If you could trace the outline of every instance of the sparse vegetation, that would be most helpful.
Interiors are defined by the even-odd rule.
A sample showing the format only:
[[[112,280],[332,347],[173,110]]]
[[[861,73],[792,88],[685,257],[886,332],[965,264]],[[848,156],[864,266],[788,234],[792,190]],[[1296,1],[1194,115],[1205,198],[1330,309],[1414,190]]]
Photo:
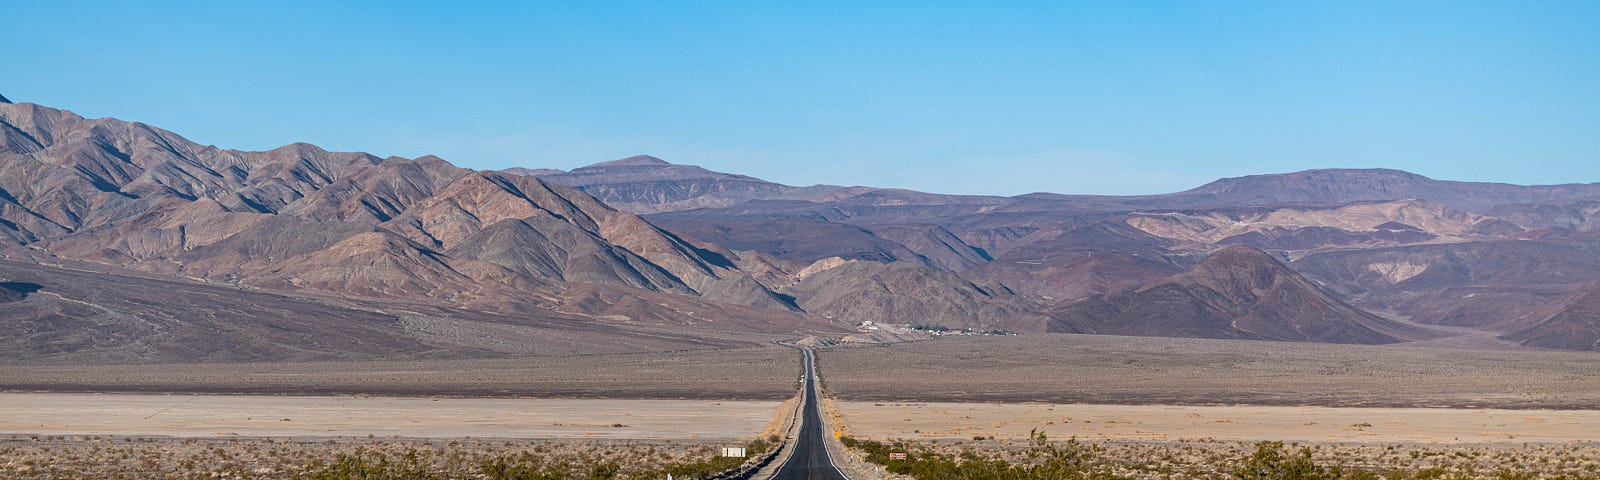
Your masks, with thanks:
[[[1285,444],[1281,442],[1242,443],[1207,440],[1167,442],[1083,442],[1076,439],[1052,440],[1036,430],[1027,441],[999,440],[972,442],[958,440],[886,442],[845,437],[843,443],[863,454],[866,461],[883,466],[886,471],[919,480],[1048,479],[1168,479],[1307,480],[1562,479],[1571,480],[1600,479],[1600,446],[1589,444],[1485,444],[1463,445],[1393,444]],[[905,453],[905,460],[891,458],[890,453]]]
[[[156,438],[77,436],[12,437],[0,437],[0,479],[161,479],[230,478],[334,480],[422,480],[468,478],[494,480],[657,480],[669,474],[678,479],[699,478],[734,468],[749,459],[721,457],[719,448],[729,444],[703,441],[454,439],[447,440],[382,438],[294,439],[266,438]],[[752,458],[775,446],[769,438],[759,438],[743,445]]]
[[[771,345],[749,348],[713,349],[593,355],[565,355],[490,359],[441,359],[406,361],[299,362],[87,365],[0,365],[0,386],[38,390],[114,392],[214,392],[240,392],[306,395],[337,394],[367,395],[379,392],[412,396],[436,395],[482,397],[508,396],[507,392],[536,392],[543,397],[690,398],[722,400],[785,399],[794,395],[793,378],[801,369],[798,351]]]
[[[1322,466],[1313,461],[1311,449],[1303,446],[1297,451],[1286,451],[1283,442],[1262,442],[1257,444],[1256,452],[1242,461],[1233,471],[1233,477],[1242,480],[1329,480],[1341,478],[1339,468]]]
[[[1538,351],[1485,351],[1438,349],[1403,349],[1369,346],[1165,338],[1031,334],[1014,336],[946,336],[931,340],[876,346],[830,348],[817,352],[832,394],[845,401],[896,401],[912,398],[927,402],[996,402],[1289,405],[1373,407],[1416,407],[1600,409],[1600,376],[1593,375],[1594,353]],[[922,372],[936,366],[938,374],[888,375],[884,372]],[[1037,380],[1070,378],[1072,388],[1061,388],[1061,382]]]
[[[904,443],[887,444],[868,440],[842,439],[847,447],[859,449],[867,453],[866,461],[884,465],[889,472],[911,476],[919,480],[973,480],[982,479],[1053,480],[1124,478],[1115,474],[1107,464],[1091,462],[1100,448],[1070,439],[1065,442],[1051,443],[1043,432],[1034,431],[1030,435],[1030,444],[1025,452],[1026,462],[1011,462],[1004,459],[983,456],[970,449],[953,455],[923,449],[912,455],[910,446]],[[905,459],[892,458],[892,453],[905,453]]]

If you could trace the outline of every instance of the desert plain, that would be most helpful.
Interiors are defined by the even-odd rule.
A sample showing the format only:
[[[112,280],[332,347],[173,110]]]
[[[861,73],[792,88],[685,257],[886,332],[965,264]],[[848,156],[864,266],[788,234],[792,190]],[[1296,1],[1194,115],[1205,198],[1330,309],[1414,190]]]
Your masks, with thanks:
[[[1243,406],[1202,406],[976,403],[899,403],[839,402],[837,409],[847,421],[851,434],[863,438],[894,439],[962,439],[972,437],[1024,439],[1037,430],[1053,438],[1096,440],[1169,442],[1178,440],[1271,441],[1365,443],[1430,443],[1441,444],[1519,442],[1549,443],[1594,442],[1600,429],[1600,415],[1587,410],[1542,410]]]
[[[1600,452],[1600,356],[1578,352],[1381,347],[1083,335],[1034,334],[937,338],[883,345],[840,345],[817,350],[831,428],[851,438],[892,442],[914,452],[967,452],[987,458],[1024,458],[1031,433],[1092,444],[1108,467],[1134,478],[1200,478],[1223,473],[1262,440],[1312,446],[1319,461],[1365,468],[1437,469],[1471,477],[1505,465],[1550,475],[1581,473]],[[489,359],[206,364],[0,365],[0,436],[0,470],[11,476],[41,478],[181,478],[182,464],[144,463],[138,458],[188,456],[201,463],[227,458],[244,477],[291,478],[364,455],[400,463],[411,450],[467,474],[486,461],[546,449],[543,459],[578,473],[594,462],[624,464],[626,472],[658,472],[675,462],[694,462],[718,448],[784,432],[802,367],[795,349],[767,346],[664,352]],[[90,460],[115,447],[132,459],[107,468]],[[853,459],[869,477],[897,478]],[[476,449],[452,458],[451,442]],[[296,452],[292,461],[273,456],[274,452]],[[61,462],[48,471],[42,459]]]
[[[0,410],[10,412],[0,423],[0,434],[43,433],[58,435],[137,435],[182,437],[231,436],[311,436],[348,437],[369,435],[432,438],[471,437],[514,438],[750,439],[759,435],[783,402],[773,401],[455,398],[336,396],[290,396],[10,393],[0,395]]]

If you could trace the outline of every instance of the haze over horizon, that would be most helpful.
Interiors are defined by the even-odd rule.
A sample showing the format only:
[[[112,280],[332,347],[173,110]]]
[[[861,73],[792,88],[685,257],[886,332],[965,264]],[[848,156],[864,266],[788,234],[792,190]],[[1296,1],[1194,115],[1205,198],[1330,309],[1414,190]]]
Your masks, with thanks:
[[[1600,66],[1600,5],[1582,2],[1549,2],[1531,6],[1509,2],[1286,4],[1268,2],[1125,4],[1091,6],[634,4],[486,5],[439,10],[366,3],[280,7],[245,4],[201,4],[176,7],[84,2],[10,7],[0,22],[0,41],[27,46],[12,52],[16,72],[0,90],[9,99],[156,125],[225,148],[263,150],[302,140],[330,149],[412,157],[433,153],[470,169],[571,168],[637,154],[795,185],[868,185],[936,192],[1011,195],[1033,192],[1130,194],[1174,192],[1224,177],[1323,168],[1394,168],[1445,180],[1544,184],[1600,182],[1600,97],[1590,88]]]

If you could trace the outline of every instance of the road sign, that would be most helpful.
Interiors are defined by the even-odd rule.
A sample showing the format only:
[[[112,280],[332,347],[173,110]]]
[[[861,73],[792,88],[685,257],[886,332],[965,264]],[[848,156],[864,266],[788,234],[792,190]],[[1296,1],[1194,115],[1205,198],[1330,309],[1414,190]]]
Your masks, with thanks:
[[[722,457],[746,458],[746,448],[730,447],[726,447],[722,449]]]
[[[907,460],[907,454],[903,452],[893,452],[888,455],[891,460]]]

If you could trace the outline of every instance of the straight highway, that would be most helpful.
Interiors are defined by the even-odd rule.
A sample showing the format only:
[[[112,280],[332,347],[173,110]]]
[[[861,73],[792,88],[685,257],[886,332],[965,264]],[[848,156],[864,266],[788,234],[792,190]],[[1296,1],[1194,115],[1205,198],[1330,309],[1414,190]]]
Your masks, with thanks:
[[[794,451],[770,479],[777,480],[801,480],[805,479],[846,480],[847,478],[834,464],[825,445],[828,433],[823,430],[816,384],[818,377],[815,369],[813,351],[809,348],[801,347],[804,353],[805,366],[804,399],[800,432],[791,445]]]

